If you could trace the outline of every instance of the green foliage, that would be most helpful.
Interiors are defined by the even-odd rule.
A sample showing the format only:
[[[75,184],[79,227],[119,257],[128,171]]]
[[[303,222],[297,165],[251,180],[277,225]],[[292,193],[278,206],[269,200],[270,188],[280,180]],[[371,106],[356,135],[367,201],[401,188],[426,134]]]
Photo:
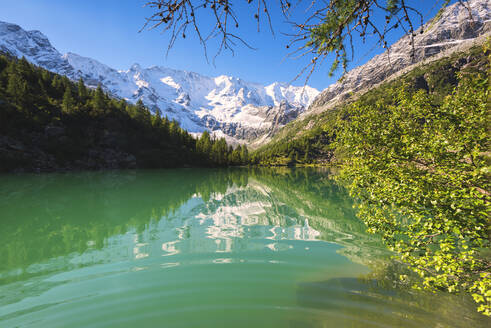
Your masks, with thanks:
[[[293,121],[282,130],[278,136],[266,145],[256,150],[251,157],[255,159],[253,162],[260,165],[272,166],[281,165],[304,165],[321,164],[329,162],[332,158],[333,154],[333,149],[331,145],[336,133],[334,128],[337,115],[328,115],[321,117],[310,117],[301,121]],[[309,124],[315,120],[317,125],[309,128]]]
[[[368,2],[364,1],[346,0],[340,0],[333,2],[331,10],[327,11],[322,23],[317,25],[310,29],[310,40],[307,44],[307,47],[313,47],[318,54],[336,53],[336,58],[333,62],[328,76],[332,76],[333,72],[337,69],[341,60],[344,71],[347,66],[346,39],[350,36],[343,31],[354,21],[357,20],[362,13],[367,10]]]
[[[88,97],[88,91],[82,78],[80,78],[77,84],[78,96],[78,97],[81,102],[85,102]]]
[[[373,106],[378,102],[389,104],[393,103],[392,95],[388,90],[406,85],[411,93],[421,90],[426,91],[434,104],[441,104],[444,98],[451,93],[458,83],[457,73],[461,72],[465,74],[486,74],[488,60],[481,46],[476,46],[468,51],[437,60],[418,67],[407,73],[391,81],[376,87],[363,94],[354,95],[344,103],[320,113],[307,116],[300,120],[294,120],[281,129],[270,142],[256,150],[253,155],[256,159],[255,163],[263,165],[287,165],[290,153],[293,149],[298,152],[300,156],[298,164],[303,165],[331,165],[341,162],[345,156],[342,149],[337,149],[334,143],[340,127],[340,123],[348,117],[346,113],[349,103],[357,97],[360,102]]]
[[[71,87],[72,86],[68,85],[65,90],[64,97],[63,95],[62,108],[63,112],[68,113],[73,110],[74,104],[75,106],[75,101],[72,94]]]
[[[153,116],[140,99],[135,105],[109,97],[99,85],[95,90],[87,88],[81,78],[76,84],[66,78],[30,64],[24,59],[17,60],[0,55],[0,143],[8,136],[9,144],[21,145],[21,152],[0,147],[0,171],[21,169],[32,170],[40,169],[40,165],[47,165],[44,169],[53,169],[57,167],[72,168],[98,168],[90,154],[96,153],[106,163],[105,155],[110,163],[109,168],[121,167],[115,161],[125,161],[125,158],[134,158],[137,167],[149,168],[187,166],[225,166],[231,164],[229,157],[233,150],[228,147],[224,139],[211,140],[208,132],[204,133],[202,139],[207,139],[204,146],[179,126],[178,122],[162,117],[159,111]],[[244,148],[241,148],[242,154],[234,160],[233,165],[241,165],[247,162],[247,156],[243,156]],[[54,159],[50,164],[38,164],[39,153]],[[53,137],[48,134],[49,128],[59,135]]]
[[[288,165],[296,152],[303,154],[298,164],[340,164],[344,169],[343,177],[351,186],[352,193],[361,200],[360,216],[368,225],[371,231],[380,233],[388,244],[423,278],[419,287],[456,292],[462,291],[472,293],[482,313],[489,314],[491,297],[488,261],[481,250],[489,245],[488,229],[489,197],[488,139],[489,113],[488,83],[490,54],[488,44],[420,66],[398,78],[384,84],[331,109],[288,124],[266,145],[258,149],[253,156],[260,165]]]
[[[105,97],[104,93],[100,84],[99,84],[95,92],[93,100],[93,106],[95,110],[101,113],[104,113],[106,108]],[[142,108],[143,104],[141,102],[141,98],[137,103],[137,108],[139,111],[143,110]]]
[[[247,147],[239,145],[234,149],[232,146],[228,146],[224,138],[212,139],[208,131],[204,131],[196,143],[196,150],[201,156],[202,161],[207,162],[216,163],[221,166],[234,165],[243,165],[249,163],[248,152]]]
[[[440,103],[435,103],[433,98],[424,90],[414,91],[407,84],[386,90],[387,96],[394,100],[392,105],[380,100],[373,105],[358,101],[348,107],[349,119],[342,122],[343,128],[337,141],[337,146],[342,148],[346,155],[341,172],[342,179],[348,183],[352,195],[359,199],[359,216],[367,225],[370,232],[380,234],[387,245],[422,278],[422,283],[415,287],[452,292],[471,292],[481,312],[491,316],[491,277],[489,273],[489,261],[480,254],[481,250],[489,246],[489,156],[488,152],[489,102],[488,78],[484,75],[467,76],[462,75],[457,89]]]

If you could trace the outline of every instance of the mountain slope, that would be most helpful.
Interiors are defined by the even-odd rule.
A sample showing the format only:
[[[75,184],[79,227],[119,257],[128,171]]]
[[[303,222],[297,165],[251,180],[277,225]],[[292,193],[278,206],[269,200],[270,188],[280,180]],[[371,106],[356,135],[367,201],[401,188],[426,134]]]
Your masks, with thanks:
[[[308,115],[289,123],[274,136],[271,141],[257,149],[253,156],[253,161],[265,165],[327,164],[342,162],[345,155],[337,149],[335,141],[344,121],[349,115],[347,111],[353,101],[346,101],[334,105],[330,109]],[[450,95],[459,84],[458,73],[468,76],[486,76],[489,68],[488,51],[477,39],[475,46],[461,52],[456,52],[427,64],[418,66],[391,80],[380,84],[363,94],[357,96],[356,103],[378,108],[383,112],[384,108],[398,102],[394,97],[394,91],[404,87],[411,95],[422,89],[432,101],[432,106],[439,107],[446,96]],[[379,132],[383,136],[383,129]]]
[[[414,59],[411,58],[411,48],[409,35],[404,37],[390,47],[389,52],[376,56],[365,64],[346,73],[343,79],[331,85],[320,93],[306,111],[301,114],[298,118],[273,133],[253,141],[249,147],[261,149],[259,153],[271,152],[273,148],[277,148],[277,155],[284,158],[281,162],[290,161],[289,157],[292,150],[285,147],[295,139],[302,140],[304,146],[310,143],[303,139],[312,137],[320,148],[324,149],[315,155],[325,161],[333,155],[325,149],[332,133],[326,130],[331,124],[335,114],[330,114],[348,102],[358,98],[376,88],[407,73],[426,66],[439,59],[451,57],[455,53],[460,52],[467,53],[473,46],[482,44],[491,34],[491,17],[489,0],[469,0],[467,3],[468,9],[457,3],[442,10],[441,14],[425,25],[422,34],[418,32],[415,38],[415,50]],[[457,63],[456,65],[448,65],[443,68],[449,70],[446,78],[451,78],[463,66]],[[472,60],[464,57],[459,60],[464,64]],[[423,75],[419,82],[426,83]],[[307,149],[301,149],[301,157]],[[469,18],[469,8],[473,18]],[[444,83],[450,83],[448,79]]]
[[[274,83],[268,86],[247,82],[242,79],[228,76],[208,77],[192,72],[183,71],[157,66],[145,68],[135,64],[127,70],[116,70],[93,59],[70,53],[62,55],[52,46],[47,37],[38,31],[26,31],[14,24],[0,22],[0,50],[19,58],[23,56],[29,61],[53,72],[67,76],[74,81],[82,77],[88,86],[96,87],[99,83],[114,96],[136,102],[139,98],[154,112],[159,111],[170,119],[176,119],[181,126],[190,132],[202,132],[207,129],[229,137],[229,140],[242,143],[246,141],[272,132],[301,114],[320,92],[308,86],[298,87],[280,83]]]
[[[446,8],[430,22],[424,25],[422,29],[416,31],[414,39],[414,54],[411,53],[411,37],[406,35],[390,47],[387,52],[376,56],[365,64],[350,71],[341,80],[322,91],[309,108],[306,114],[323,111],[349,98],[352,92],[363,92],[413,64],[418,63],[452,48],[470,41],[481,35],[489,34],[491,30],[491,8],[489,0],[469,0],[466,6],[456,3]]]
[[[147,108],[140,102],[135,105],[110,97],[99,88],[91,90],[81,83],[75,84],[65,76],[58,75],[31,64],[24,58],[19,60],[0,54],[0,172],[22,172],[59,171],[98,169],[151,168],[175,167],[240,165],[247,160],[247,148],[240,146],[232,150],[223,139],[211,140],[209,134],[204,132],[198,141],[175,122],[156,115],[152,116]]]
[[[51,44],[47,37],[39,31],[26,31],[17,25],[0,22],[0,51],[19,58],[23,56],[30,62],[54,72],[71,77],[74,76],[73,68]]]

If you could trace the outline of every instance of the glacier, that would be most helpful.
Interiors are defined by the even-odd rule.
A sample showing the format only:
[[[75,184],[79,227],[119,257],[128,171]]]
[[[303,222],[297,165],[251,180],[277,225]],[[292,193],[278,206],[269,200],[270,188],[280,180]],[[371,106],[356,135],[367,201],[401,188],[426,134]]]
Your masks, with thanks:
[[[208,129],[217,136],[222,136],[232,143],[247,143],[252,140],[272,133],[304,112],[320,92],[315,88],[308,86],[297,86],[276,82],[266,86],[245,81],[239,78],[225,75],[210,77],[196,73],[159,66],[143,68],[137,63],[126,70],[117,70],[94,59],[69,52],[63,55],[52,46],[48,38],[39,31],[27,31],[15,24],[0,21],[0,51],[19,58],[24,57],[32,63],[59,74],[65,75],[73,80],[83,79],[88,86],[94,88],[100,85],[113,96],[134,103],[140,99],[154,114],[158,111],[169,118],[177,120],[183,128],[196,135]]]

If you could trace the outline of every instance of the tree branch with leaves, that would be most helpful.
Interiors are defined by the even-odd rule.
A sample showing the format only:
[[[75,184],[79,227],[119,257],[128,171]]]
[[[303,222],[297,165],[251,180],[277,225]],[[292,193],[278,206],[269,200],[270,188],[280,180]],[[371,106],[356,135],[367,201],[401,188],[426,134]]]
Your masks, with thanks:
[[[275,35],[273,13],[278,12],[292,28],[290,31],[280,31],[290,39],[285,46],[290,50],[289,56],[295,58],[309,56],[311,61],[297,74],[296,79],[304,75],[306,84],[312,73],[333,53],[334,57],[330,63],[330,76],[341,66],[344,74],[355,51],[354,40],[358,38],[365,43],[368,37],[375,37],[378,45],[388,49],[387,37],[391,31],[401,30],[411,38],[412,51],[414,55],[414,38],[417,33],[423,33],[424,14],[413,4],[417,0],[327,0],[278,0],[274,1],[256,0],[247,0],[247,5],[251,7],[250,18],[257,22],[257,32],[261,27],[261,18],[266,21],[270,32]],[[249,18],[240,17],[236,9],[240,1],[224,0],[156,0],[146,2],[146,6],[152,8],[152,15],[148,17],[143,29],[161,28],[171,36],[167,48],[167,54],[179,38],[185,38],[190,33],[196,34],[203,48],[205,57],[209,60],[208,43],[215,38],[219,43],[217,51],[213,55],[213,63],[223,51],[229,51],[233,54],[239,44],[254,49],[253,45],[243,36],[244,30],[240,29],[241,24],[240,20]],[[434,0],[435,6],[439,6],[441,11],[451,0]],[[212,27],[209,21],[204,19],[207,15],[211,17]],[[386,19],[382,23],[376,18],[382,16]],[[304,13],[300,18],[295,18],[300,11]],[[464,6],[466,1],[459,0]]]

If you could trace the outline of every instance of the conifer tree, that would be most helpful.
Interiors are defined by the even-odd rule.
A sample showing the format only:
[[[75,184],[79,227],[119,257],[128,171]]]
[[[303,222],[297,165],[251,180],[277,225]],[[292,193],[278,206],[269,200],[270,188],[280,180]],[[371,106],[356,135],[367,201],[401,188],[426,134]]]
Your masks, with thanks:
[[[169,138],[170,134],[170,122],[166,116],[162,119],[162,129],[161,127],[162,132],[165,136],[165,137]]]
[[[25,108],[28,104],[28,97],[29,99],[27,81],[24,80],[14,65],[8,77],[7,92],[12,98],[17,105],[23,107],[23,111],[27,109]]]
[[[63,75],[61,79],[64,89],[65,88],[69,86],[71,86],[71,82],[68,78],[67,76]]]
[[[72,111],[75,104],[75,101],[73,97],[70,85],[68,85],[65,89],[65,90],[62,103],[62,109],[64,113],[69,113]]]
[[[125,99],[122,99],[118,102],[117,107],[120,112],[125,112],[127,109],[127,103]]]
[[[172,48],[179,37],[185,38],[188,32],[195,32],[197,39],[203,47],[206,57],[208,41],[216,37],[222,42],[215,56],[226,50],[232,50],[237,46],[237,42],[252,48],[245,37],[247,33],[241,34],[238,26],[248,26],[242,23],[245,17],[253,18],[258,25],[258,32],[263,15],[274,35],[274,29],[271,17],[275,16],[274,11],[286,17],[293,29],[284,34],[290,37],[290,42],[286,45],[287,49],[294,49],[289,55],[296,57],[310,56],[309,64],[302,69],[299,75],[306,74],[306,83],[312,73],[327,59],[331,61],[330,75],[340,66],[346,73],[350,53],[356,52],[354,38],[359,38],[364,43],[368,36],[377,42],[380,47],[387,48],[391,33],[395,31],[403,31],[410,36],[411,56],[415,55],[414,37],[423,30],[418,28],[423,25],[424,12],[420,11],[416,0],[331,0],[317,1],[313,0],[303,1],[280,0],[276,1],[248,0],[249,7],[237,7],[246,1],[230,0],[152,0],[146,2],[152,13],[147,19],[146,27],[151,28],[162,27],[169,35],[168,49]],[[451,0],[427,0],[442,9],[449,4]],[[466,0],[459,0],[461,5],[460,10],[465,11],[472,17],[471,9],[465,4]],[[215,13],[211,19],[208,14],[210,8]],[[253,15],[244,13],[252,9]],[[302,11],[302,15],[297,15],[294,11]],[[206,28],[211,28],[211,32],[206,32]],[[245,15],[236,15],[240,11]]]
[[[94,109],[99,113],[105,113],[105,106],[106,108],[105,97],[104,92],[103,92],[101,84],[99,84],[95,92],[93,100]]]
[[[34,66],[23,60],[14,60],[0,55],[0,135],[7,135],[19,140],[26,139],[26,148],[30,140],[35,140],[39,132],[44,130],[47,124],[54,122],[72,132],[66,139],[55,147],[39,146],[42,151],[53,156],[59,164],[71,167],[81,154],[85,154],[93,147],[115,147],[126,153],[133,155],[141,167],[174,167],[184,165],[205,166],[228,165],[232,151],[224,139],[214,140],[207,131],[197,141],[174,120],[172,122],[166,117],[162,118],[161,112],[157,109],[154,117],[140,99],[135,105],[129,104],[124,100],[112,98],[105,94],[100,85],[94,92],[85,87],[82,78],[76,84],[64,77]],[[88,139],[86,133],[88,127],[99,130],[102,125],[109,133],[118,135],[117,140],[106,138],[106,134],[94,133]],[[11,162],[0,154],[0,170],[10,170],[19,165],[17,161]],[[98,117],[103,113],[112,113],[110,120],[105,117]],[[74,109],[93,109],[92,113],[87,110],[80,110],[74,115]]]
[[[23,79],[28,81],[33,82],[33,72],[31,66],[24,56],[21,59],[17,61],[17,65],[16,63],[18,73],[23,77]]]
[[[82,78],[80,78],[77,84],[78,94],[78,98],[81,103],[85,102],[85,101],[88,97],[88,91]]]
[[[5,57],[0,55],[0,72],[4,70],[8,65],[8,61]]]
[[[198,141],[197,140],[196,146],[198,153],[205,154],[209,154],[211,150],[212,145],[210,136],[209,132],[205,130],[202,134]]]
[[[152,117],[151,120],[152,126],[156,128],[160,128],[162,124],[161,112],[160,109],[156,109],[155,113]]]
[[[241,164],[245,164],[248,163],[249,159],[249,155],[248,150],[246,145],[242,145],[241,152],[241,156],[240,154],[241,160]]]
[[[7,60],[4,56],[0,56],[0,72],[3,72],[3,74],[0,74],[0,86],[2,89],[6,87],[8,79],[7,78],[6,69],[8,66],[9,65]]]
[[[40,82],[45,86],[49,86],[51,84],[52,78],[52,77],[49,71],[45,70],[42,70],[41,75],[41,77]]]
[[[57,98],[62,96],[64,91],[63,84],[62,86],[62,81],[59,75],[55,75],[53,79],[52,80],[51,87],[53,94],[54,97]]]
[[[43,80],[42,79],[38,79],[37,84],[37,88],[39,97],[43,99],[47,98],[48,96],[48,94]]]
[[[240,164],[241,160],[240,146],[237,146],[232,152],[231,158],[232,160],[232,164],[236,165]]]

